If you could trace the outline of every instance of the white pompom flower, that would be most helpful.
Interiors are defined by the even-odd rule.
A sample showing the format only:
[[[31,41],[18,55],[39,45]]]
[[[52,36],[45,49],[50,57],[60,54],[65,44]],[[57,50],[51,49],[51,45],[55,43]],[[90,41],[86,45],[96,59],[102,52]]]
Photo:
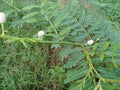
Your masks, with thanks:
[[[89,45],[91,45],[95,42],[93,40],[89,40],[86,44]]]
[[[6,15],[2,12],[0,12],[0,23],[5,23],[6,21]]]
[[[38,37],[42,39],[45,33],[44,31],[39,31],[38,33]]]

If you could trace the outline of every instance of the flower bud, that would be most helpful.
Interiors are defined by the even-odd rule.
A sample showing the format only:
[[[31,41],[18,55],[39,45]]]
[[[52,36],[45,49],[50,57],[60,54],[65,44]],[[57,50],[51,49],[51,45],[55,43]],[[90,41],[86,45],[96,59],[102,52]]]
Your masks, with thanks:
[[[89,40],[87,43],[87,45],[91,45],[95,42],[93,40]]]
[[[38,33],[38,37],[41,38],[43,38],[44,34],[44,31],[39,31]]]
[[[0,12],[0,23],[5,23],[6,21],[6,15],[2,12]]]

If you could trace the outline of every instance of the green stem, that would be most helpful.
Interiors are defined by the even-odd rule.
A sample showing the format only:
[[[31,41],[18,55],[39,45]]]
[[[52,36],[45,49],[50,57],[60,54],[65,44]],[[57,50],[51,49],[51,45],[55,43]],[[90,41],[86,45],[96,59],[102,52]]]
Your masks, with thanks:
[[[91,69],[95,72],[99,79],[104,82],[120,82],[120,80],[116,80],[104,78],[100,76],[100,75],[94,67],[92,63],[92,61],[90,57],[89,53],[83,46],[84,52],[86,55],[86,57],[88,61],[90,68]],[[93,75],[93,74],[92,73],[92,75]]]
[[[50,24],[54,30],[57,35],[59,36],[59,35],[55,27],[52,22],[51,22],[46,14],[42,8],[42,10],[43,12],[46,18],[46,19]]]
[[[16,41],[20,41],[29,42],[38,43],[51,44],[64,44],[71,45],[78,46],[82,48],[84,46],[81,44],[77,43],[73,43],[65,41],[59,41],[61,42],[57,41],[45,41],[41,40],[38,38],[21,38],[7,35],[0,35],[0,38],[6,39],[12,41],[12,42]]]
[[[1,24],[2,34],[3,36],[4,34],[4,24]]]
[[[18,11],[22,11],[20,9],[16,7],[12,4],[11,3],[6,1],[7,0],[3,0],[4,2],[12,7]]]
[[[86,57],[88,61],[89,65],[92,70],[93,66],[89,53],[86,49],[87,48],[83,47],[84,51],[84,52],[86,55]]]
[[[85,77],[82,79],[83,83],[83,87],[85,87],[85,82],[89,75],[90,75],[91,69],[89,69],[89,70]]]
[[[90,57],[89,52],[85,49],[87,48],[83,47],[84,51],[85,54],[90,68],[90,70],[93,80],[94,85],[96,85],[96,84],[93,71],[94,67],[92,63],[92,61]],[[98,72],[97,75],[99,75]]]
[[[89,32],[84,28],[83,27],[84,32],[88,34],[88,38],[91,39],[92,39],[92,38]],[[80,24],[78,20],[75,16],[74,19],[80,26],[81,27],[82,27],[81,22]],[[79,4],[79,8],[82,8],[80,6]]]

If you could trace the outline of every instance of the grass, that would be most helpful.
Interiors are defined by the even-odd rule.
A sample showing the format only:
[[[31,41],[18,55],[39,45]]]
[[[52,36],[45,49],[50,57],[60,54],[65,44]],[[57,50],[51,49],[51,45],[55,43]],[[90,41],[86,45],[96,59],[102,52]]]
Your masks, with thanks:
[[[0,88],[3,90],[17,90],[15,89],[22,90],[27,90],[31,89],[32,90],[35,88],[40,88],[37,90],[59,90],[59,88],[64,88],[63,82],[64,76],[64,70],[60,65],[56,64],[52,64],[52,60],[51,62],[48,57],[49,53],[48,51],[48,47],[47,45],[35,44],[34,45],[29,43],[29,45],[26,49],[21,43],[17,42],[7,44],[6,45],[2,39],[1,41],[1,45],[0,65],[1,75],[0,79],[1,83],[0,84]],[[55,61],[54,59],[53,61]]]

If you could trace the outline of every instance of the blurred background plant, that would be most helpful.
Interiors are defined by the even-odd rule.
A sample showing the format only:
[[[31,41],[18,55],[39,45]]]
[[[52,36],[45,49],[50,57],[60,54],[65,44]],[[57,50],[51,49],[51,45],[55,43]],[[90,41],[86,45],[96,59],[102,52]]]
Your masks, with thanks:
[[[0,11],[5,13],[7,17],[7,20],[4,25],[5,29],[5,35],[0,35],[0,81],[0,89],[3,90],[64,90],[119,90],[120,88],[119,83],[120,85],[120,59],[119,61],[120,55],[120,34],[120,9],[120,0],[0,0]],[[37,34],[40,30],[44,31],[45,35],[42,41],[38,38]],[[92,40],[95,42],[90,45],[85,44],[90,40]],[[31,43],[35,41],[37,43]]]

